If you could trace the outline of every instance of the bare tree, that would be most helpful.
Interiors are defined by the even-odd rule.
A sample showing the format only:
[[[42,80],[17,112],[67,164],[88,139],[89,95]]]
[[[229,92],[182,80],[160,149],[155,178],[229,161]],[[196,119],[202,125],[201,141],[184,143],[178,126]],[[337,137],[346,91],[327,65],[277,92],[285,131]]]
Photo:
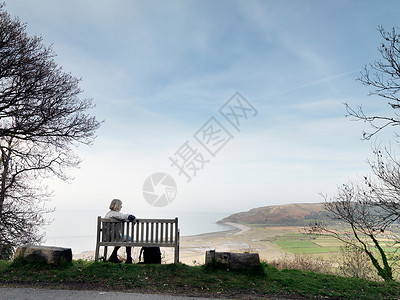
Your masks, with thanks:
[[[325,197],[325,207],[335,218],[349,225],[350,231],[346,233],[339,233],[333,230],[329,230],[326,226],[319,222],[311,225],[309,229],[310,233],[323,233],[332,235],[345,243],[362,251],[368,256],[379,275],[385,280],[393,280],[392,268],[388,256],[392,256],[392,253],[388,253],[379,238],[400,219],[400,165],[390,151],[375,150],[375,160],[369,162],[372,172],[371,176],[365,177],[362,184],[351,182],[340,187],[337,194],[331,198]],[[383,115],[367,115],[361,106],[354,109],[345,103],[348,114],[358,120],[368,122],[372,128],[372,132],[364,132],[363,137],[367,140],[387,127],[400,125],[400,117],[395,111],[400,108],[400,99],[398,93],[400,89],[400,37],[395,28],[388,32],[382,27],[377,27],[383,39],[383,41],[378,50],[381,56],[381,60],[365,66],[358,80],[371,88],[370,95],[376,95],[384,99],[393,111]],[[385,235],[392,241],[393,245],[397,246],[397,237],[393,235]]]
[[[384,40],[378,49],[382,59],[369,65],[365,65],[358,80],[367,86],[371,87],[370,95],[377,95],[383,98],[392,109],[396,110],[400,108],[400,99],[398,93],[400,89],[400,36],[394,27],[390,32],[386,31],[381,26],[377,28]],[[366,115],[361,105],[355,109],[351,108],[348,104],[345,104],[348,115],[353,117],[357,120],[367,121],[372,126],[372,132],[364,132],[362,137],[369,139],[376,134],[385,128],[391,126],[396,126],[400,125],[400,116],[394,111],[385,115]]]
[[[0,223],[0,243],[14,245],[25,242],[40,242],[42,238],[38,233],[38,228],[46,222],[42,214],[49,211],[42,205],[51,195],[41,183],[41,179],[52,175],[64,180],[68,178],[65,171],[70,167],[76,167],[81,162],[72,150],[80,144],[92,144],[96,130],[101,124],[86,112],[93,107],[90,99],[83,99],[79,97],[82,92],[78,85],[80,80],[65,72],[54,61],[55,54],[51,48],[43,46],[41,37],[27,35],[26,26],[16,18],[12,18],[4,9],[4,4],[0,4]]]

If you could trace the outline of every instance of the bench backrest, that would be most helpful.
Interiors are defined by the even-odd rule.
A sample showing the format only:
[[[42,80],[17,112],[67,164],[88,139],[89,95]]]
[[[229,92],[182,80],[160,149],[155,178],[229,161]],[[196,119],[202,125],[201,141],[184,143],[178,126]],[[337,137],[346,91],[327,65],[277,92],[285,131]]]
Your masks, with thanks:
[[[150,246],[171,247],[176,246],[179,241],[179,237],[178,218],[172,219],[140,219],[135,222],[121,221],[114,219],[103,218],[99,216],[98,218],[97,235],[97,242],[103,246],[127,245],[138,246]]]

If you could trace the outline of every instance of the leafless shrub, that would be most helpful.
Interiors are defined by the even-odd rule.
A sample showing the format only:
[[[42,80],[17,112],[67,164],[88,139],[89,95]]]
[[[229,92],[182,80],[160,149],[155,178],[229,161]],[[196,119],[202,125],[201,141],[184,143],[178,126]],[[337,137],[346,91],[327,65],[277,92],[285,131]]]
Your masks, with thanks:
[[[347,246],[342,247],[339,255],[338,256],[338,267],[336,270],[336,274],[348,277],[363,278],[368,280],[381,281],[382,279],[377,273],[377,272],[373,265],[372,265],[368,256],[364,251],[358,248],[352,247],[349,245],[345,245]]]
[[[268,263],[280,270],[285,269],[296,269],[306,271],[311,271],[321,273],[332,273],[333,266],[331,262],[327,261],[322,258],[314,258],[308,255],[302,254],[294,254],[292,255],[288,254],[283,255],[285,256]]]

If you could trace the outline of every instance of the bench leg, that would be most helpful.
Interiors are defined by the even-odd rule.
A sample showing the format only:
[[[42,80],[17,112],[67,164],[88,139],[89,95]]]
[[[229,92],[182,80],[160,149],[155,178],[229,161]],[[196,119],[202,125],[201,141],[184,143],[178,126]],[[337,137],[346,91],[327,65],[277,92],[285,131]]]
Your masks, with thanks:
[[[179,263],[179,244],[175,246],[174,261],[175,264]]]
[[[95,259],[95,261],[98,261],[99,255],[99,249],[100,247],[96,244]]]
[[[104,247],[104,262],[108,261],[107,260],[107,248],[109,247],[105,246]]]

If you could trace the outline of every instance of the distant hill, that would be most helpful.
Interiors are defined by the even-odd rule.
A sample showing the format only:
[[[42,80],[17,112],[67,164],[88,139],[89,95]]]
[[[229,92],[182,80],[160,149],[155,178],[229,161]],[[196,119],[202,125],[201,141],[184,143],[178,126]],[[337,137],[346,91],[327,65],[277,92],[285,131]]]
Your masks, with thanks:
[[[246,212],[241,212],[233,214],[217,222],[230,222],[252,224],[260,224],[272,226],[297,226],[308,225],[310,221],[324,221],[324,223],[329,224],[334,222],[332,220],[324,209],[324,203],[300,203],[298,204],[292,204],[268,206],[256,208],[250,210]]]

